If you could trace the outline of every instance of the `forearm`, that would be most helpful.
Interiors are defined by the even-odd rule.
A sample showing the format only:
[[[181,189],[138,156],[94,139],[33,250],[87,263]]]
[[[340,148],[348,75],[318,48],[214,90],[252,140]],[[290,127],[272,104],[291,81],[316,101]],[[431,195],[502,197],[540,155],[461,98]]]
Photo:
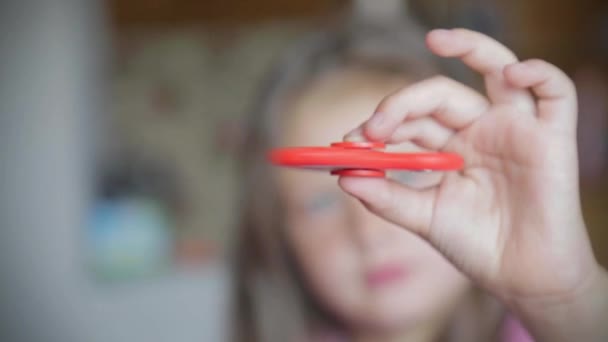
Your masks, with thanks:
[[[516,303],[514,309],[538,342],[584,341],[589,342],[599,342],[608,341],[608,272],[599,266],[596,271],[582,288],[568,298],[554,299],[545,299]]]

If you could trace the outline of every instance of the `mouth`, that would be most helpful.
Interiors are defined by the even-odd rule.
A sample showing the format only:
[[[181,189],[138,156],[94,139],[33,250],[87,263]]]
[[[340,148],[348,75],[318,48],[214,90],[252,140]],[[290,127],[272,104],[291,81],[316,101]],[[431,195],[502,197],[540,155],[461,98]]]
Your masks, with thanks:
[[[372,288],[377,288],[393,284],[406,278],[408,274],[407,268],[400,264],[392,263],[394,264],[384,264],[377,267],[373,268],[368,272],[366,273],[365,278],[368,285]]]

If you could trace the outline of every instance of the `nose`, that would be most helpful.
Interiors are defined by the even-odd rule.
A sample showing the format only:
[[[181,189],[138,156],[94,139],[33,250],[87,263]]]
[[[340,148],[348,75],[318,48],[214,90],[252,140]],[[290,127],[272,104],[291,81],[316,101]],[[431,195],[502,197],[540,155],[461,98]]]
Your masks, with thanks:
[[[348,205],[348,211],[349,225],[353,238],[359,247],[365,250],[370,250],[383,247],[389,244],[395,234],[399,232],[399,228],[369,212],[358,200],[350,198]]]

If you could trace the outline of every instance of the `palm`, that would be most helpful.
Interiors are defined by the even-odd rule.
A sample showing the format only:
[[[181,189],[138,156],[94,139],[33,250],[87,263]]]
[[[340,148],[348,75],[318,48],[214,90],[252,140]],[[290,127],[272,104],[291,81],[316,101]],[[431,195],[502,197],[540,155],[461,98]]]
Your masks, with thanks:
[[[562,139],[542,124],[533,116],[526,115],[509,106],[503,106],[498,108],[493,108],[472,125],[454,136],[446,146],[446,150],[461,153],[469,163],[463,172],[448,174],[437,189],[434,209],[428,237],[449,258],[467,274],[492,287],[500,283],[503,291],[518,293],[530,288],[529,283],[540,284],[544,287],[532,290],[546,293],[545,284],[556,274],[555,269],[563,266],[568,261],[554,258],[561,252],[543,243],[554,239],[569,238],[562,232],[542,228],[553,222],[543,222],[542,213],[551,210],[560,210],[564,208],[547,208],[543,198],[557,192],[572,197],[568,189],[558,189],[563,182],[556,178],[565,177],[577,180],[575,168],[555,170],[555,166],[576,164],[576,154],[559,146]],[[572,205],[568,210],[576,210],[574,199]],[[456,245],[449,241],[461,241]]]

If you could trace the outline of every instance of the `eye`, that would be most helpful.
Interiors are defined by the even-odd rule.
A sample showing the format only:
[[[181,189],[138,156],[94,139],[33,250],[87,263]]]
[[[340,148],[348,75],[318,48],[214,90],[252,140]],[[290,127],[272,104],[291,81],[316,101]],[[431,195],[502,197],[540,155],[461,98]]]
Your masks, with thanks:
[[[334,209],[339,206],[341,197],[340,193],[332,192],[322,192],[314,195],[310,197],[302,203],[302,208],[305,213],[311,215],[319,214]]]

